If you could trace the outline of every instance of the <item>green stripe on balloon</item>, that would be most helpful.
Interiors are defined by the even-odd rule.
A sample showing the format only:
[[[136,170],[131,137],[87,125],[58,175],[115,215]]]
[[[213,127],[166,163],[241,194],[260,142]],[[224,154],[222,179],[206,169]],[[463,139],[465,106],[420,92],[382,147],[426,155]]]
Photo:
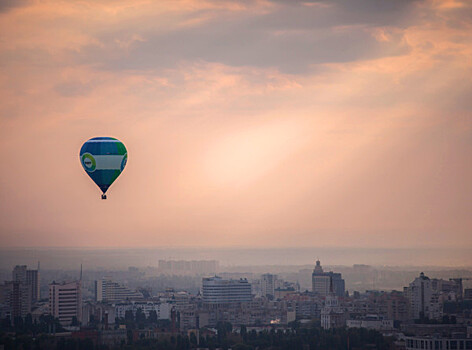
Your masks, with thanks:
[[[117,150],[119,155],[125,155],[127,152],[126,148],[123,143],[119,142],[117,144],[116,142]]]

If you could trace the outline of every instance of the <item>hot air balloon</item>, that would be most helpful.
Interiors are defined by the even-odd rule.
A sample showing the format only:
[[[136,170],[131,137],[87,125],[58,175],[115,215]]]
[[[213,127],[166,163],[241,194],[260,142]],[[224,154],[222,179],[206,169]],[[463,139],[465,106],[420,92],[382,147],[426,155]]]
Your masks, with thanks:
[[[123,171],[127,162],[127,152],[126,148],[122,142],[115,138],[109,137],[95,137],[85,142],[80,151],[80,160],[83,167],[86,172],[102,191],[102,199],[107,199],[106,194],[107,190]]]

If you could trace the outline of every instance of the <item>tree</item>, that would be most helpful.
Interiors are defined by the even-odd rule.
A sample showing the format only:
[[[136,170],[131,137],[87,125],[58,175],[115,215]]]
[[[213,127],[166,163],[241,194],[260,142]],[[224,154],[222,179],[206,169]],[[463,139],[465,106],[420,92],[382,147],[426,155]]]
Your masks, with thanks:
[[[240,334],[244,342],[246,342],[247,338],[247,330],[246,326],[242,325],[240,329]]]
[[[196,336],[194,332],[193,331],[190,335],[190,344],[194,345],[194,346],[198,345],[198,341]]]
[[[139,329],[143,329],[146,322],[146,316],[142,309],[140,308],[138,308],[136,312],[136,322],[138,326]]]
[[[148,322],[152,324],[156,324],[158,322],[157,313],[155,310],[151,310],[149,314]]]

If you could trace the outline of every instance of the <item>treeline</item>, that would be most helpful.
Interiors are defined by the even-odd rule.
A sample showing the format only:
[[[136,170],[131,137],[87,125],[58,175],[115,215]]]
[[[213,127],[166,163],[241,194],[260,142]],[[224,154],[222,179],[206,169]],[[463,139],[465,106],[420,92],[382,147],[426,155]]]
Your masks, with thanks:
[[[58,319],[50,315],[40,315],[39,320],[33,319],[31,314],[27,314],[25,318],[19,317],[14,317],[13,323],[9,316],[1,320],[0,325],[0,331],[5,332],[9,332],[14,333],[17,335],[24,335],[26,334],[34,336],[38,334],[58,332],[64,331]],[[76,318],[74,322],[78,325]]]
[[[248,332],[244,326],[239,334],[231,333],[231,324],[218,324],[217,336],[200,336],[198,340],[194,335],[172,337],[164,339],[145,339],[137,341],[119,348],[129,350],[149,350],[153,349],[162,350],[188,350],[198,348],[207,348],[212,350],[217,348],[239,350],[254,350],[258,349],[279,350],[307,349],[312,350],[364,350],[368,349],[385,350],[394,349],[393,338],[383,337],[381,333],[373,330],[351,328],[353,329],[340,328],[331,330],[324,330],[318,327],[306,329],[292,329],[288,331],[274,330],[258,332],[252,331]]]
[[[184,335],[166,336],[156,339],[141,339],[133,341],[130,337],[127,342],[115,347],[94,344],[91,339],[77,339],[71,338],[55,340],[45,335],[34,339],[30,337],[7,337],[5,333],[0,338],[0,344],[5,344],[5,350],[40,350],[44,349],[57,350],[152,350],[189,350],[199,348],[218,349],[216,348],[239,350],[254,350],[258,349],[277,350],[307,349],[314,350],[363,350],[367,349],[388,350],[394,349],[393,339],[384,337],[379,332],[372,330],[350,328],[352,329],[341,328],[330,330],[324,330],[318,327],[306,328],[300,328],[295,325],[289,331],[275,330],[257,332],[249,331],[243,326],[240,333],[233,333],[231,323],[220,323],[217,327],[217,334],[196,337],[193,333],[188,336]]]

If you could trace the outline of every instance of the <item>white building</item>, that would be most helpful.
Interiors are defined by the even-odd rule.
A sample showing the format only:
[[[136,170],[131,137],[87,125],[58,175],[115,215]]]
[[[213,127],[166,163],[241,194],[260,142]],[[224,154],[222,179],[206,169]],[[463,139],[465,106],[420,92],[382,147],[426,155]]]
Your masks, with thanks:
[[[410,304],[411,316],[414,319],[419,319],[423,317],[426,317],[430,319],[440,319],[442,316],[442,308],[439,299],[439,292],[435,290],[431,280],[422,273],[409,285],[410,286],[405,288],[405,294],[409,300]]]
[[[81,280],[72,282],[59,284],[54,282],[49,285],[49,306],[50,314],[59,320],[62,325],[67,326],[71,324],[74,317],[80,322],[82,318],[82,305]]]
[[[337,328],[345,326],[345,315],[343,310],[339,306],[338,301],[338,297],[332,292],[327,295],[325,301],[325,305],[321,311],[321,324],[322,328],[327,329]]]
[[[349,328],[361,328],[372,329],[381,331],[382,330],[394,330],[394,321],[382,318],[377,315],[367,315],[364,319],[348,320],[346,322],[346,326]]]
[[[269,274],[263,274],[261,277],[261,292],[262,296],[266,296],[264,297],[270,296],[274,297],[275,295],[275,290],[277,278],[277,275]]]
[[[459,349],[468,350],[472,350],[472,338],[453,338],[455,339],[436,337],[405,337],[405,344],[406,350],[428,349],[433,350]]]
[[[321,296],[326,296],[329,294],[330,282],[330,276],[326,275],[324,272],[319,260],[317,260],[316,263],[312,276],[312,291],[315,293],[319,294]]]
[[[251,284],[246,279],[232,280],[234,279],[226,280],[216,276],[215,277],[203,278],[202,283],[202,288],[203,302],[210,304],[218,304],[242,302],[248,302],[252,300]]]
[[[129,303],[120,303],[115,305],[115,313],[116,317],[121,318],[125,318],[126,311],[132,311],[134,316],[135,316],[138,309],[141,309],[148,319],[151,312],[155,311],[157,315],[157,319],[171,319],[171,311],[174,304],[168,303],[140,302],[131,302]]]
[[[95,293],[96,301],[114,302],[137,299],[142,299],[143,297],[142,293],[132,290],[125,286],[113,281],[108,278],[103,278],[100,280],[95,281]]]

